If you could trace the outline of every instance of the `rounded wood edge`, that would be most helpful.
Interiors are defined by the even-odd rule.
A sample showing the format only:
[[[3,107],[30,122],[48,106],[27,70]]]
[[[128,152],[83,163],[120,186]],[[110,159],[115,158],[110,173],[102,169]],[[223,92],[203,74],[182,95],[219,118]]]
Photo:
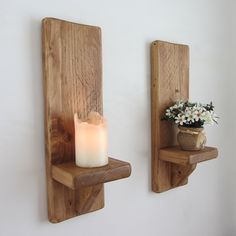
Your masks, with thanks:
[[[187,47],[188,51],[189,49],[189,45],[185,44],[176,43],[160,40],[156,40],[152,42],[151,45],[154,46],[158,46],[162,44],[167,44],[180,46]]]
[[[130,177],[132,172],[132,167],[130,163],[127,163],[128,173],[126,178]]]
[[[95,28],[100,31],[102,30],[101,27],[97,26],[90,25],[84,24],[73,22],[66,20],[56,18],[52,17],[46,17],[41,20],[42,24],[45,24],[51,21],[58,21],[64,23],[69,23],[74,25],[78,25],[88,27]]]

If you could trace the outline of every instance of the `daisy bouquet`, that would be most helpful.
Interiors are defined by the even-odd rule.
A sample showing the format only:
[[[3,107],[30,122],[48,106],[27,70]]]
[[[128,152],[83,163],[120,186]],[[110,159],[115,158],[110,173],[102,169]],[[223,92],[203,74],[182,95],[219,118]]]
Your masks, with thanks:
[[[213,105],[211,101],[209,104],[203,104],[195,102],[189,102],[177,101],[175,104],[169,107],[165,110],[165,115],[163,116],[163,120],[166,120],[174,122],[181,127],[196,128],[202,128],[205,126],[204,125],[217,123],[217,119],[218,119],[217,115],[215,113]]]

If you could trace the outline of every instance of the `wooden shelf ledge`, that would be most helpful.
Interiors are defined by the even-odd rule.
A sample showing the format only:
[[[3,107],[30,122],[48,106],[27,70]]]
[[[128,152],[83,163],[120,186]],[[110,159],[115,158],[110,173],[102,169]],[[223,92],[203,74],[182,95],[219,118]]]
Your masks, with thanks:
[[[206,147],[202,150],[198,151],[187,151],[181,150],[179,146],[172,146],[174,147],[169,147],[161,149],[160,150],[160,159],[167,162],[183,165],[193,164],[197,164],[197,163],[213,159],[217,157],[218,156],[218,152],[217,148],[213,147]]]
[[[57,181],[66,186],[74,190],[80,187],[90,186],[99,184],[116,180],[129,177],[131,173],[131,167],[129,163],[115,159],[109,157],[109,164],[105,166],[101,167],[91,168],[83,168],[76,166],[74,162],[69,162],[57,165],[52,165],[52,178]]]

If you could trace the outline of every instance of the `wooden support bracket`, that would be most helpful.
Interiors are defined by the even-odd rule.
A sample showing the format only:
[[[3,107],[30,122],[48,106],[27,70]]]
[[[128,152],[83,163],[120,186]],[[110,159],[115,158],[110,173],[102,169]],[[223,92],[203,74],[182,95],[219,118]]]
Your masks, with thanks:
[[[217,149],[212,147],[207,147],[203,150],[199,151],[184,151],[177,147],[176,136],[177,131],[175,125],[165,121],[161,121],[161,117],[162,117],[166,108],[178,100],[188,100],[189,96],[189,47],[186,45],[176,44],[160,41],[154,41],[151,46],[151,73],[152,71],[151,85],[152,137],[152,190],[159,193],[167,190],[187,184],[189,175],[195,170],[197,163],[215,158],[217,157],[218,153]]]
[[[76,111],[80,119],[86,119],[89,111],[96,111],[102,114],[102,63],[101,40],[101,29],[98,27],[78,24],[52,18],[45,18],[42,22],[43,64],[44,74],[45,120],[46,165],[47,175],[48,207],[48,212],[49,220],[54,223],[60,222],[75,216],[98,210],[104,207],[104,183],[110,181],[128,177],[132,171],[129,163],[110,158],[108,166],[88,169],[75,166],[74,124],[73,115]]]

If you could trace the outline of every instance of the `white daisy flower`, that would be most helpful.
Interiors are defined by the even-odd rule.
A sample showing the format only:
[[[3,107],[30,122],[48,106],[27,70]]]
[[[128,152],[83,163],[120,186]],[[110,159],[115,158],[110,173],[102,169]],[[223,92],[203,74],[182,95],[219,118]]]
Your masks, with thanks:
[[[190,110],[191,112],[191,108],[190,107],[186,107],[185,109],[185,113],[189,112]]]
[[[202,112],[206,111],[205,108],[199,105],[197,105],[193,107],[194,112],[195,111]]]
[[[166,110],[166,115],[167,117],[171,117],[172,115],[171,110],[169,109]]]
[[[186,114],[187,121],[190,122],[194,123],[195,119],[195,113],[193,111],[189,110]]]
[[[178,114],[177,118],[176,116],[175,119],[175,123],[179,124],[180,125],[184,125],[182,124],[186,123],[186,119],[185,115],[181,114]]]
[[[178,109],[178,105],[176,103],[173,107],[172,105],[172,111],[174,109]]]
[[[194,112],[194,118],[197,122],[198,121],[201,119],[203,111],[201,110],[203,109],[198,109],[194,110],[193,114]]]
[[[212,120],[212,115],[210,111],[205,111],[207,112],[203,112],[202,115],[202,120],[204,120],[204,124],[210,124],[210,125],[214,123],[213,118]]]
[[[184,104],[182,101],[178,101],[177,103],[176,101],[177,108],[182,108]]]
[[[211,123],[209,124],[214,124],[215,121],[216,123],[218,119],[217,115],[213,112],[215,111],[209,111],[210,114],[209,115],[211,118]]]

